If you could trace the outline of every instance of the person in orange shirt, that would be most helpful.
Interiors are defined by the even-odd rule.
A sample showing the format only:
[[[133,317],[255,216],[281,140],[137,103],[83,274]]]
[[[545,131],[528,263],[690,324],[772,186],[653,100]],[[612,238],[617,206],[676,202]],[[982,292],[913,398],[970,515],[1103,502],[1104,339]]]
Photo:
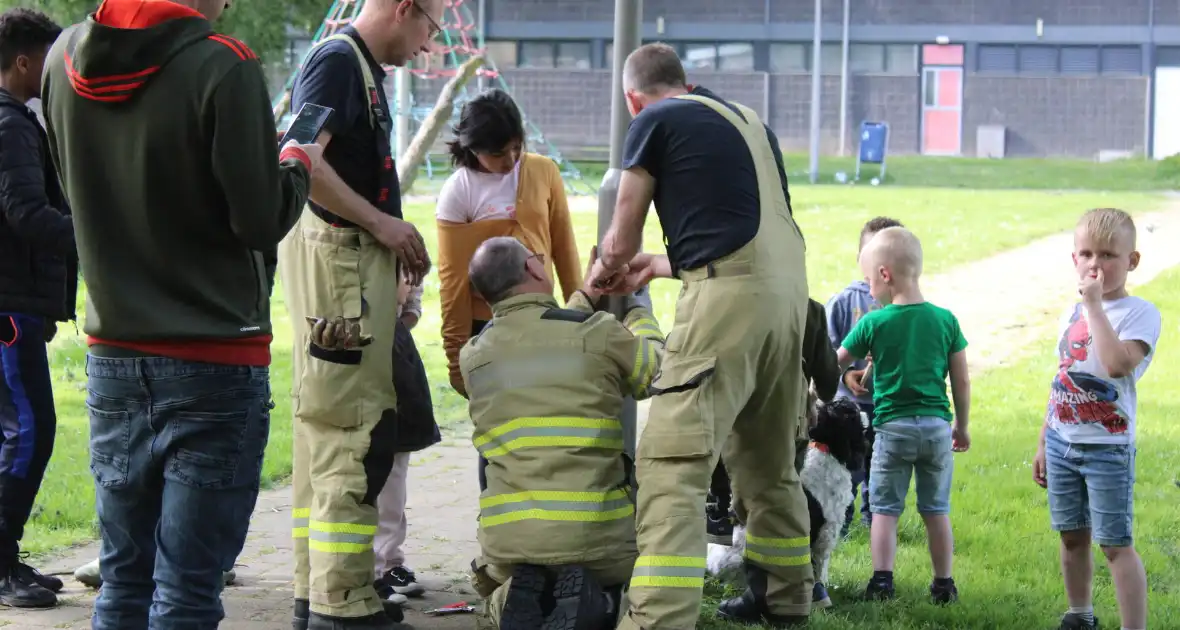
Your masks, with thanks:
[[[452,388],[466,398],[459,366],[459,350],[491,320],[491,309],[470,287],[467,268],[475,251],[487,239],[498,236],[513,236],[538,255],[550,275],[556,272],[564,303],[582,284],[583,275],[563,181],[558,164],[545,156],[526,152],[526,136],[521,113],[513,99],[503,90],[493,89],[474,98],[463,107],[449,147],[455,170],[441,188],[436,210],[439,240],[438,267],[442,316],[442,334]],[[483,469],[486,462],[480,458],[481,489],[484,485]]]

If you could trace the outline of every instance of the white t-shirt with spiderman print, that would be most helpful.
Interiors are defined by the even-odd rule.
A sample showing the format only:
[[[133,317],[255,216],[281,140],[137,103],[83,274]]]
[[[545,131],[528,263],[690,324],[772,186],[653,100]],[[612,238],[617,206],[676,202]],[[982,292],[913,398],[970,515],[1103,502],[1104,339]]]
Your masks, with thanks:
[[[1141,341],[1148,346],[1148,353],[1131,375],[1121,378],[1112,378],[1098,358],[1083,304],[1076,304],[1067,311],[1061,322],[1062,333],[1058,344],[1059,370],[1052,382],[1046,419],[1052,429],[1067,442],[1078,444],[1133,444],[1135,440],[1137,407],[1136,384],[1151,363],[1161,331],[1161,315],[1154,305],[1143,299],[1131,296],[1103,302],[1103,308],[1120,341]]]

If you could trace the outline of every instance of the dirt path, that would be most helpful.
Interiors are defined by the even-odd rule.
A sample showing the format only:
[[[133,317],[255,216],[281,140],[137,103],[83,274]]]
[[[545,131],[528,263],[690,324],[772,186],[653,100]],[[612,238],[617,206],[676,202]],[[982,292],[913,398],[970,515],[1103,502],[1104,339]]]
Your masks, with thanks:
[[[971,344],[969,353],[974,374],[1005,364],[1055,333],[1055,317],[1072,297],[1076,280],[1069,259],[1073,235],[1062,234],[927,278],[923,284],[927,299],[955,311]],[[464,576],[471,558],[479,551],[475,535],[478,499],[475,456],[464,433],[457,433],[444,444],[413,456],[410,476],[408,560],[430,592],[429,598],[412,602],[406,619],[415,629],[475,629],[474,616],[428,617],[417,611],[473,598]],[[221,627],[227,630],[288,630],[289,624],[292,560],[289,532],[291,502],[288,488],[263,493],[253,519],[248,546],[238,561],[238,584],[226,589],[224,596],[228,617]],[[1132,286],[1143,284],[1180,262],[1180,201],[1172,199],[1165,210],[1138,217],[1139,248],[1143,255],[1142,266],[1130,276]],[[94,594],[70,579],[59,608],[45,611],[0,610],[0,627],[27,628],[88,628]],[[47,570],[65,575],[97,554],[96,545],[88,545],[41,564]],[[641,423],[647,407],[641,407]]]

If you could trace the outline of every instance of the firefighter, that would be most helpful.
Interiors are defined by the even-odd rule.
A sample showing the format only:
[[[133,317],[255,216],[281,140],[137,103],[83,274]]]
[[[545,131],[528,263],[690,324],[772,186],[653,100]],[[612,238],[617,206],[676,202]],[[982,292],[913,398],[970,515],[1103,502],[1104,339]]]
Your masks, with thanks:
[[[613,629],[621,609],[622,591],[637,558],[630,462],[624,456],[623,429],[619,419],[624,397],[645,398],[662,353],[664,339],[650,309],[629,296],[623,323],[606,312],[594,312],[600,293],[587,286],[573,294],[564,310],[557,304],[542,256],[532,253],[513,237],[494,237],[481,245],[470,262],[469,275],[474,289],[492,306],[492,321],[460,351],[460,369],[474,426],[473,444],[487,461],[487,488],[481,493],[479,531],[482,556],[473,563],[473,586],[487,601],[487,617],[501,630],[538,630],[542,628]]]
[[[808,301],[803,238],[793,218],[777,140],[753,110],[686,83],[685,70],[673,49],[660,43],[641,47],[625,61],[624,88],[633,119],[626,138],[616,213],[588,282],[611,292],[628,292],[656,277],[678,277],[683,283],[660,374],[651,385],[652,404],[637,450],[637,532],[639,555],[629,589],[630,609],[619,628],[653,630],[694,628],[698,618],[706,565],[705,494],[722,450],[733,484],[738,520],[746,525],[745,569],[748,587],[743,596],[721,603],[718,616],[731,621],[782,626],[806,623],[810,611],[813,580],[809,554],[809,519],[807,503],[794,466],[795,440],[805,398],[802,351]],[[653,200],[665,235],[668,256],[637,254],[647,210]]]

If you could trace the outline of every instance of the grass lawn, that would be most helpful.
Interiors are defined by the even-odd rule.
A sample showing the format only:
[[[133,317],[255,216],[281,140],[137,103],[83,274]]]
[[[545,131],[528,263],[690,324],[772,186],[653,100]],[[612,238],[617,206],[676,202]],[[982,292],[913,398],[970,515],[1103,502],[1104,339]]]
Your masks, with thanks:
[[[1004,191],[986,192],[934,189],[810,187],[795,195],[795,207],[808,243],[808,272],[814,297],[824,300],[857,276],[855,257],[858,232],[864,221],[879,214],[889,214],[905,222],[924,239],[927,273],[935,273],[1070,227],[1082,210],[1099,205],[1116,205],[1138,213],[1159,207],[1162,198],[1149,193],[1057,193]],[[40,552],[90,538],[95,534],[92,483],[88,467],[88,425],[84,404],[84,343],[72,328],[64,326],[53,346],[53,363],[59,420],[56,449],[25,540],[26,550]],[[275,340],[272,379],[275,402],[270,442],[264,469],[264,484],[280,483],[291,472],[290,385],[291,333],[280,289],[274,299]],[[416,333],[432,385],[438,422],[459,432],[466,426],[465,401],[450,391],[441,346],[437,275],[426,279],[425,313]],[[657,314],[667,326],[670,322],[679,285],[665,281],[656,284],[653,297]],[[431,205],[407,205],[407,217],[421,227],[431,252],[437,251]],[[575,213],[574,223],[584,256],[596,237],[596,214]],[[653,216],[648,223],[645,241],[649,249],[662,250],[658,223]]]
[[[811,628],[829,630],[872,627],[884,630],[915,630],[921,628],[1051,628],[1066,606],[1058,565],[1058,537],[1050,530],[1046,492],[1031,481],[1031,463],[1054,369],[1054,340],[1045,340],[1024,363],[984,375],[973,382],[972,451],[957,457],[951,514],[957,540],[954,576],[962,594],[960,604],[943,610],[925,602],[931,575],[924,528],[914,509],[913,493],[901,522],[895,579],[899,600],[886,604],[851,603],[872,573],[867,530],[857,524],[852,537],[836,550],[831,566],[832,597],[836,607],[812,618]],[[1149,584],[1150,628],[1180,628],[1180,529],[1177,524],[1180,490],[1172,483],[1180,473],[1180,428],[1173,421],[1180,416],[1174,385],[1180,377],[1180,330],[1175,319],[1180,310],[1180,269],[1173,269],[1135,292],[1156,304],[1164,316],[1164,329],[1153,364],[1139,386],[1139,424],[1135,524],[1137,546],[1147,570]],[[1120,627],[1113,588],[1102,553],[1095,547],[1095,605],[1104,627]],[[736,630],[739,626],[716,622],[712,612],[722,589],[714,583],[708,587],[701,629]]]

